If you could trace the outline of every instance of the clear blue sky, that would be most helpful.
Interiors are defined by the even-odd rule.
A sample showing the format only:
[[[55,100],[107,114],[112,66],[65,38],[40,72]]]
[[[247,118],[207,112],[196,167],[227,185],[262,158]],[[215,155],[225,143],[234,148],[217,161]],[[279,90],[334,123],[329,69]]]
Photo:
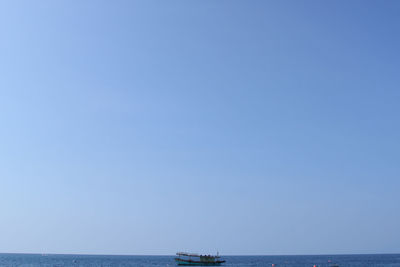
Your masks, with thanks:
[[[400,1],[85,1],[1,1],[0,6],[0,237],[0,252],[143,254],[171,254],[181,250],[230,254],[295,254],[400,252],[400,120],[400,15]]]

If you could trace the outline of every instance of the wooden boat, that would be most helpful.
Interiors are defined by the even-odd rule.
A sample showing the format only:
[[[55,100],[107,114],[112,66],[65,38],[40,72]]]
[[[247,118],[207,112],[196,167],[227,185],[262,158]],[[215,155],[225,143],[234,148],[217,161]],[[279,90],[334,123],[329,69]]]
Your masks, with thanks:
[[[220,260],[220,256],[218,254],[216,255],[202,255],[191,253],[179,252],[175,254],[179,257],[174,258],[176,259],[175,260],[178,265],[195,266],[218,266],[225,262],[225,260]]]

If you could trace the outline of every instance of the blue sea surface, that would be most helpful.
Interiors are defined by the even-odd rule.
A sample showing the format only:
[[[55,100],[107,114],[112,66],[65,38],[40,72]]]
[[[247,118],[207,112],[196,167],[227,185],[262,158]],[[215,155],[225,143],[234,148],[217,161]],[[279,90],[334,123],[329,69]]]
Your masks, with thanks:
[[[0,266],[37,267],[35,266],[61,267],[66,266],[70,267],[87,266],[100,266],[104,267],[123,266],[139,266],[137,267],[150,266],[154,267],[163,266],[176,266],[174,260],[174,256],[121,256],[99,255],[51,255],[29,254],[0,254]],[[329,267],[336,263],[341,267],[363,267],[367,266],[392,267],[400,267],[400,254],[374,254],[372,255],[332,255],[310,256],[226,256],[222,258],[227,261],[223,266],[249,267],[252,266],[272,266],[273,263],[275,267],[312,267],[316,265],[319,267]]]

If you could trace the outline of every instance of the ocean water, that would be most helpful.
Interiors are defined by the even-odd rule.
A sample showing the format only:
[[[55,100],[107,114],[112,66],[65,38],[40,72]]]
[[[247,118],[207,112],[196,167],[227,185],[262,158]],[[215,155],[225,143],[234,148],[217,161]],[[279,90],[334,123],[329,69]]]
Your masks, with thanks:
[[[36,267],[37,266],[60,267],[64,266],[73,267],[100,266],[104,267],[125,266],[136,266],[140,267],[149,266],[155,267],[168,266],[177,266],[174,261],[174,256],[119,256],[97,255],[51,255],[29,254],[0,254],[0,266]],[[400,267],[400,254],[376,254],[372,255],[334,255],[312,256],[227,256],[222,258],[226,260],[225,266],[247,267],[254,266],[272,266],[273,263],[277,267],[312,267],[316,265],[319,267],[329,267],[336,263],[341,267],[347,266],[352,267],[378,266],[381,267]]]

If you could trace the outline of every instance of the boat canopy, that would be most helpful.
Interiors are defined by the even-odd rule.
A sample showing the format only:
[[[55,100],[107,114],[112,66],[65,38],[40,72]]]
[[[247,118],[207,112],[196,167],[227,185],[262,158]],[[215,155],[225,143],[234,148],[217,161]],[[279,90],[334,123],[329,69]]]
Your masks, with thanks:
[[[202,255],[194,253],[179,252],[175,254],[179,256],[195,257],[203,257],[216,258],[220,258],[220,256],[216,255],[217,256],[211,255]]]
[[[176,252],[176,255],[181,256],[197,257],[200,257],[200,255],[195,253],[178,252],[177,254]]]

